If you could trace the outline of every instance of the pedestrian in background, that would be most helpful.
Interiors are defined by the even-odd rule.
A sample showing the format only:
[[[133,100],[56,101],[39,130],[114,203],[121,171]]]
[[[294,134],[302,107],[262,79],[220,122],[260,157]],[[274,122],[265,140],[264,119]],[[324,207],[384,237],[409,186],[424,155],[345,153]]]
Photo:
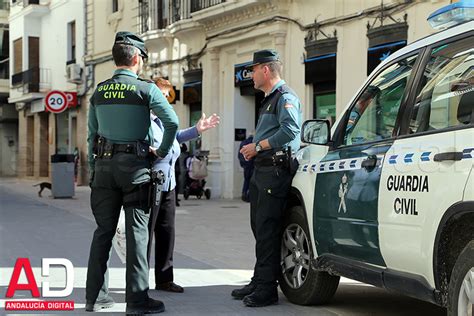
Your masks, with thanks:
[[[149,155],[150,137],[150,109],[159,117],[164,127],[164,131],[160,147],[154,152],[159,159],[166,158],[175,138],[178,125],[178,118],[173,109],[155,84],[138,78],[147,54],[143,40],[133,33],[127,32],[117,32],[112,50],[112,55],[117,69],[111,79],[99,83],[91,98],[88,116],[88,160],[91,173],[91,208],[97,224],[91,245],[87,272],[86,291],[86,311],[90,312],[113,306],[114,300],[108,295],[107,264],[122,205],[125,210],[126,240],[127,245],[126,260],[126,287],[125,296],[127,314],[145,314],[162,312],[165,308],[163,302],[148,297],[149,269],[147,259],[149,208],[148,194],[151,180],[150,175],[151,160]]]
[[[240,151],[246,160],[254,159],[254,170],[250,183],[250,192],[251,226],[256,242],[256,262],[251,282],[243,288],[232,291],[232,297],[243,300],[245,306],[254,307],[266,306],[278,302],[277,279],[280,272],[280,235],[283,223],[283,213],[286,206],[286,201],[293,176],[293,171],[289,167],[290,163],[288,153],[294,152],[300,148],[301,106],[299,99],[293,90],[289,88],[281,77],[282,65],[277,51],[267,49],[255,52],[253,57],[252,72],[254,87],[266,93],[261,108],[253,142],[242,147]]]
[[[245,202],[250,202],[249,190],[251,175],[252,177],[254,166],[254,161],[253,159],[247,160],[245,158],[241,152],[240,151],[244,146],[252,143],[253,141],[253,133],[251,133],[247,138],[240,143],[238,157],[240,165],[243,169],[244,171],[244,181],[242,189],[242,195],[241,199]]]
[[[182,143],[180,146],[181,152],[179,157],[178,158],[176,165],[179,170],[179,176],[177,173],[176,178],[177,181],[176,186],[176,195],[177,201],[176,206],[180,206],[179,202],[180,200],[178,199],[179,193],[182,193],[185,182],[187,170],[186,165],[186,160],[189,156],[188,148],[186,144]]]
[[[219,124],[220,118],[215,114],[208,117],[203,113],[196,125],[183,130],[178,131],[169,154],[162,159],[156,161],[153,165],[153,169],[163,171],[165,179],[161,196],[161,205],[152,207],[151,218],[149,226],[148,260],[150,264],[152,248],[153,236],[155,236],[155,289],[160,290],[179,293],[183,292],[183,288],[174,282],[173,267],[173,256],[175,239],[176,187],[176,182],[175,165],[177,160],[181,153],[180,143],[194,139],[199,137],[202,132],[215,127]],[[159,118],[151,114],[153,134],[154,137],[152,150],[160,146],[165,131]],[[171,82],[163,78],[159,78],[154,81],[166,98],[172,88]]]

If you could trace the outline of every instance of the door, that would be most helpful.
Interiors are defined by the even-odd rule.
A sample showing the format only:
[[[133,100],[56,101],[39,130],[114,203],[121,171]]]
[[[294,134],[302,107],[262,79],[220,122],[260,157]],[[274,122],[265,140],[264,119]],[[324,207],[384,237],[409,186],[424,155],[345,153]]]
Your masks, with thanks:
[[[417,60],[417,53],[397,60],[387,66],[369,83],[346,113],[333,136],[335,143],[333,147],[318,165],[313,208],[314,212],[313,223],[316,247],[319,256],[326,253],[383,266],[385,263],[380,251],[378,225],[378,208],[380,179],[385,155],[394,141],[399,113],[406,96],[406,90],[412,80],[412,71]]]
[[[396,140],[384,163],[382,177],[381,203],[380,218],[382,252],[388,267],[422,275],[434,285],[432,270],[432,257],[436,231],[440,220],[446,210],[452,205],[462,200],[469,173],[473,165],[474,149],[474,53],[473,46],[474,38],[472,31],[470,36],[434,45],[427,50],[425,64],[419,73],[418,86],[413,97],[412,106],[404,131],[405,135]]]

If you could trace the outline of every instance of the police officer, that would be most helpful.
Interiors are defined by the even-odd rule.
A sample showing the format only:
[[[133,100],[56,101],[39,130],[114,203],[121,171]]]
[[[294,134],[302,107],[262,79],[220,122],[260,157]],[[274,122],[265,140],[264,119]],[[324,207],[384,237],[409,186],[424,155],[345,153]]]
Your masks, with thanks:
[[[265,93],[253,143],[244,146],[240,151],[247,160],[254,159],[254,171],[250,183],[251,228],[256,240],[256,263],[254,269],[254,274],[250,283],[242,288],[232,291],[232,297],[243,300],[245,306],[254,307],[266,306],[278,302],[277,279],[280,268],[280,235],[287,194],[290,188],[293,172],[289,167],[290,162],[289,151],[296,151],[300,145],[301,113],[301,104],[295,92],[289,88],[281,77],[282,65],[278,54],[275,50],[266,49],[254,53],[252,66],[254,86]]]
[[[126,290],[127,314],[144,314],[164,312],[164,304],[160,301],[148,298],[148,274],[147,253],[149,213],[150,174],[149,170],[151,166],[149,147],[152,138],[150,126],[150,109],[159,117],[164,127],[164,133],[161,145],[155,152],[159,159],[167,155],[174,141],[178,125],[178,119],[175,112],[154,83],[141,80],[138,76],[147,54],[143,40],[131,32],[117,32],[112,54],[117,68],[111,78],[99,84],[91,98],[88,119],[88,127],[89,165],[91,173],[91,208],[97,224],[93,237],[88,265],[86,288],[86,311],[94,311],[112,306],[114,301],[108,296],[106,271],[112,243],[122,204],[125,210],[127,252],[126,257]]]

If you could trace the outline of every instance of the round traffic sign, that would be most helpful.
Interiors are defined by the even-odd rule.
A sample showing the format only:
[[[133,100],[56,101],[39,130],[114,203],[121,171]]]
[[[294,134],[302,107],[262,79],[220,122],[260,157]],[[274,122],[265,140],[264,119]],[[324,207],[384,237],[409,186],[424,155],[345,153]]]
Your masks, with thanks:
[[[67,107],[68,102],[67,101],[67,97],[62,91],[54,90],[53,90],[46,95],[45,100],[45,105],[48,111],[52,112],[53,113],[60,113],[64,111]]]

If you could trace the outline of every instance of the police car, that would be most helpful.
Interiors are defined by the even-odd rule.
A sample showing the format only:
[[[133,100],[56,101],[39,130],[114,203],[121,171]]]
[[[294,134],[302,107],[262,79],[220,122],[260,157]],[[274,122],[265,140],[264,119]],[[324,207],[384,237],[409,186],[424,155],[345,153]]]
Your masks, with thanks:
[[[300,165],[293,181],[282,237],[281,256],[281,290],[291,302],[305,305],[326,303],[332,298],[338,286],[340,275],[447,307],[449,315],[472,315],[474,299],[474,16],[474,3],[461,1],[435,12],[429,19],[431,24],[450,27],[399,50],[377,67],[360,89],[331,129],[325,120],[308,120],[302,126],[302,141],[309,144],[296,154]]]

